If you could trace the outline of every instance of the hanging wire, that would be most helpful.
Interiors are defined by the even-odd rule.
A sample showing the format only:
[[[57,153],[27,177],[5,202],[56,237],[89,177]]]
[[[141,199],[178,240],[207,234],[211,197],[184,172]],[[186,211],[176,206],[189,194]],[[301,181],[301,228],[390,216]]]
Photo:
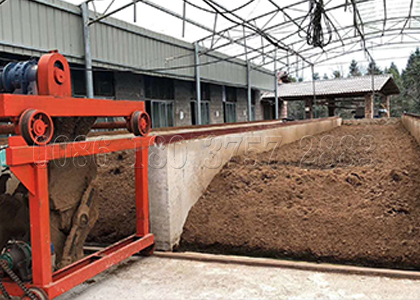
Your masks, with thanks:
[[[316,47],[323,48],[330,44],[332,40],[333,34],[333,25],[326,12],[324,2],[323,0],[310,0],[310,8],[308,13],[302,22],[301,25],[309,18],[309,25],[306,31],[306,36],[307,44]],[[299,37],[304,38],[301,34],[299,31]]]

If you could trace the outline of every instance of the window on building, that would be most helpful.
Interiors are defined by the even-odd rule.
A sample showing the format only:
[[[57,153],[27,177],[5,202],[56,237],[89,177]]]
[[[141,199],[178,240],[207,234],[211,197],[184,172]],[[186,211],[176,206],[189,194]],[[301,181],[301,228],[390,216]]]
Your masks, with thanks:
[[[210,124],[210,102],[208,101],[201,101],[201,124],[204,125]],[[192,121],[192,125],[198,125],[198,108],[197,101],[192,101],[191,104]]]
[[[225,102],[224,105],[224,119],[225,123],[232,123],[236,122],[237,118],[236,117],[236,103],[230,102]]]
[[[175,98],[174,83],[174,79],[145,76],[145,94],[146,98],[151,99],[168,100],[172,100]]]
[[[223,96],[224,108],[223,106],[224,112],[224,122],[227,123],[233,123],[237,121],[236,107],[237,95],[237,89],[232,87],[223,86]]]
[[[113,72],[105,71],[96,71],[93,73],[94,85],[94,91],[95,97],[99,97],[101,96],[111,98],[115,97],[114,82],[114,74]]]
[[[257,100],[259,100],[258,98],[259,94],[258,90],[256,90],[252,89],[251,94],[251,102],[254,106],[256,104]]]
[[[115,99],[114,76],[113,72],[101,71],[94,71],[93,76],[94,82],[94,92],[95,98],[100,98]],[[72,91],[73,97],[77,97],[81,98],[86,97],[86,93],[85,71],[76,69],[71,69]]]
[[[274,120],[275,118],[275,108],[273,103],[269,102],[264,102],[263,104],[263,108],[264,120]]]
[[[236,102],[237,100],[237,89],[233,87],[225,87],[226,99],[226,101],[231,102]]]
[[[86,97],[85,74],[86,73],[82,70],[77,70],[71,69],[72,92],[73,97]]]
[[[211,100],[211,96],[210,92],[211,88],[211,85],[206,83],[201,83],[201,100],[209,101]],[[194,82],[190,82],[191,98],[191,100],[196,100],[196,83]]]
[[[150,113],[152,121],[152,128],[174,127],[174,101],[159,101],[153,100],[151,101],[147,101],[146,106],[147,109]]]
[[[208,100],[208,102],[211,98],[210,93],[210,84],[204,83],[202,83],[201,86],[201,100]]]

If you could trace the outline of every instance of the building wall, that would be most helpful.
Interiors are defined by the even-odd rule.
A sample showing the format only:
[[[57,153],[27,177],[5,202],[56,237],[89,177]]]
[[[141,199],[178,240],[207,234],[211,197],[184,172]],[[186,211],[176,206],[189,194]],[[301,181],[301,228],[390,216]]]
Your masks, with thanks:
[[[175,126],[179,127],[180,126],[188,126],[192,125],[192,120],[191,101],[196,98],[195,93],[195,89],[193,89],[192,82],[187,81],[175,80]]]
[[[174,80],[174,96],[175,111],[174,122],[176,127],[192,125],[192,120],[191,101],[196,101],[195,87],[195,83],[191,81],[178,80]],[[116,72],[114,77],[115,79],[115,98],[118,100],[145,100],[145,84],[144,76],[131,73],[122,73]],[[223,90],[223,86],[220,85],[210,84],[210,120],[211,124],[220,124],[224,123]],[[237,100],[236,104],[237,114],[237,122],[244,122],[248,121],[247,102],[247,90],[242,88],[237,88]],[[253,90],[256,100],[255,106],[256,120],[263,120],[263,107],[260,100],[261,93],[257,90]]]
[[[247,90],[245,89],[237,89],[237,100],[236,104],[237,116],[237,122],[244,122],[248,121],[248,114],[247,109],[248,111],[247,96]]]
[[[94,79],[95,97],[101,98],[121,100],[148,101],[153,99],[146,98],[146,85],[149,78],[153,76],[139,74],[131,72],[116,71],[112,71],[101,69],[94,69]],[[195,82],[193,81],[170,79],[166,79],[165,84],[173,84],[173,96],[165,101],[174,101],[174,126],[192,126],[192,120],[191,101],[196,101]],[[224,123],[224,87],[221,85],[205,83],[210,87],[210,100],[202,99],[210,102],[210,124],[220,124]],[[72,81],[73,95],[79,97],[85,97],[86,93],[85,78],[82,64],[71,64]],[[247,105],[247,89],[241,88],[236,88],[236,102],[237,122],[245,122],[248,120]],[[0,65],[4,65],[9,61],[23,61],[29,59],[29,57],[12,54],[0,53]],[[256,116],[256,120],[263,120],[263,108],[260,101],[260,91],[252,89],[256,100],[255,106]],[[160,80],[158,88],[163,88]],[[157,98],[153,100],[163,100]]]
[[[261,92],[258,90],[254,90],[256,100],[255,107],[255,113],[256,121],[259,120],[264,120],[264,110],[263,106],[261,102]]]
[[[210,107],[211,111],[210,114],[210,118],[211,124],[217,124],[224,123],[223,99],[223,87],[218,85],[211,85],[210,95],[211,95]]]
[[[145,98],[145,94],[144,79],[143,75],[140,75],[131,73],[127,73],[115,72],[114,79],[115,77],[115,98],[118,100],[141,100]]]
[[[38,57],[52,49],[57,49],[67,57],[70,62],[82,64],[84,60],[83,33],[83,25],[80,7],[60,0],[12,0],[2,3],[0,11],[1,28],[0,33],[0,51],[21,55]],[[156,69],[165,69],[159,75],[174,77],[180,79],[194,79],[195,71],[193,67],[176,69],[170,67],[188,66],[194,64],[194,48],[192,44],[173,37],[157,33],[135,25],[112,18],[107,18],[91,26],[91,39],[93,66],[122,71],[130,70],[140,74],[156,74]],[[204,80],[220,84],[226,84],[238,86],[246,86],[246,62],[239,59],[232,59],[226,60],[227,56],[217,52],[200,55],[200,62],[205,63],[218,60],[218,63],[203,65],[201,69],[201,75]],[[251,73],[253,86],[269,91],[273,91],[273,75],[272,71],[254,66]],[[174,57],[182,58],[167,60]],[[92,18],[95,12],[91,12]]]

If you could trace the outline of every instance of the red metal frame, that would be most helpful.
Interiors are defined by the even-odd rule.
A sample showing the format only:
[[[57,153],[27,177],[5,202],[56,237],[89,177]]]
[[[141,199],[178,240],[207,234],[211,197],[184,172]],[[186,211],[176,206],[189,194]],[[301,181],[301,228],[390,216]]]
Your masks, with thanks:
[[[32,263],[33,281],[27,287],[36,287],[44,291],[51,300],[76,286],[133,255],[154,245],[154,237],[149,230],[148,175],[148,155],[149,147],[154,141],[154,137],[135,137],[109,140],[99,139],[91,141],[30,146],[21,135],[9,137],[9,146],[6,151],[7,164],[21,183],[25,185],[29,192],[30,225],[31,231]],[[72,158],[99,154],[103,154],[130,149],[136,149],[135,178],[136,195],[136,234],[54,273],[51,264],[50,213],[48,183],[48,162],[62,158]],[[42,57],[38,65],[38,95],[27,95],[4,94],[0,95],[0,119],[14,120],[15,125],[22,121],[22,113],[29,109],[34,109],[42,111],[50,117],[124,117],[128,123],[131,117],[145,112],[144,102],[124,101],[116,101],[92,99],[81,99],[71,98],[71,89],[70,74],[67,62],[64,57],[55,51]],[[24,296],[18,285],[10,281],[5,281],[4,285],[12,296]]]
[[[129,257],[154,244],[154,237],[149,231],[148,177],[148,153],[149,145],[154,142],[154,137],[135,137],[122,139],[89,141],[61,144],[52,144],[44,146],[28,146],[21,136],[9,137],[9,147],[6,151],[7,162],[11,170],[16,176],[29,190],[31,233],[31,241],[33,260],[33,283],[28,285],[43,289],[51,300],[58,296]],[[137,234],[130,237],[110,247],[73,264],[52,274],[51,262],[50,219],[49,215],[48,176],[47,162],[56,159],[101,154],[130,149],[136,149],[135,182],[136,187],[137,225]],[[14,296],[22,296],[22,292],[17,285],[11,282],[5,282],[6,289]]]

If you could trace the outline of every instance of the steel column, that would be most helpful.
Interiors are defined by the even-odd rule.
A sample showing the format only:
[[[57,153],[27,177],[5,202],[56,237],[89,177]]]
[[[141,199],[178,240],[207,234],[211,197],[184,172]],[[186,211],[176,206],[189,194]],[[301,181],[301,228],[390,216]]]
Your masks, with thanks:
[[[140,140],[142,139],[136,141],[141,143],[140,148],[136,149],[135,173],[136,193],[136,218],[137,236],[142,237],[146,236],[149,232],[149,212],[148,189],[148,164],[149,144],[147,144],[148,140]],[[150,140],[150,143],[151,146],[154,140]]]
[[[89,21],[89,11],[87,3],[83,2],[81,6],[83,25],[84,52],[85,60],[85,68],[86,92],[86,96],[91,99],[94,98],[93,74],[92,69],[92,60],[90,32]]]
[[[248,114],[248,121],[253,121],[252,114],[252,98],[251,79],[251,67],[249,61],[247,61],[247,90]]]
[[[46,161],[45,163],[31,165],[34,169],[35,179],[35,194],[30,193],[29,198],[31,233],[32,262],[33,274],[33,284],[42,287],[48,286],[52,281],[51,243],[50,232],[50,215],[49,204],[48,181],[48,165]]]
[[[202,125],[201,106],[201,85],[200,72],[200,68],[199,63],[200,65],[199,52],[199,47],[198,42],[194,42],[195,58],[195,72],[196,86],[197,106],[197,121],[198,125]]]
[[[275,59],[274,64],[274,84],[275,102],[275,118],[276,120],[279,119],[279,107],[278,90],[278,84],[277,63],[277,59]],[[277,57],[277,55],[275,52],[275,57]]]
[[[308,100],[307,103],[307,108],[305,109],[309,108],[309,111],[307,111],[306,116],[307,119],[312,119],[314,116],[314,111],[313,106],[315,105],[316,99],[316,88],[314,74],[315,76],[314,64],[311,65],[312,84],[313,94],[313,98]]]

